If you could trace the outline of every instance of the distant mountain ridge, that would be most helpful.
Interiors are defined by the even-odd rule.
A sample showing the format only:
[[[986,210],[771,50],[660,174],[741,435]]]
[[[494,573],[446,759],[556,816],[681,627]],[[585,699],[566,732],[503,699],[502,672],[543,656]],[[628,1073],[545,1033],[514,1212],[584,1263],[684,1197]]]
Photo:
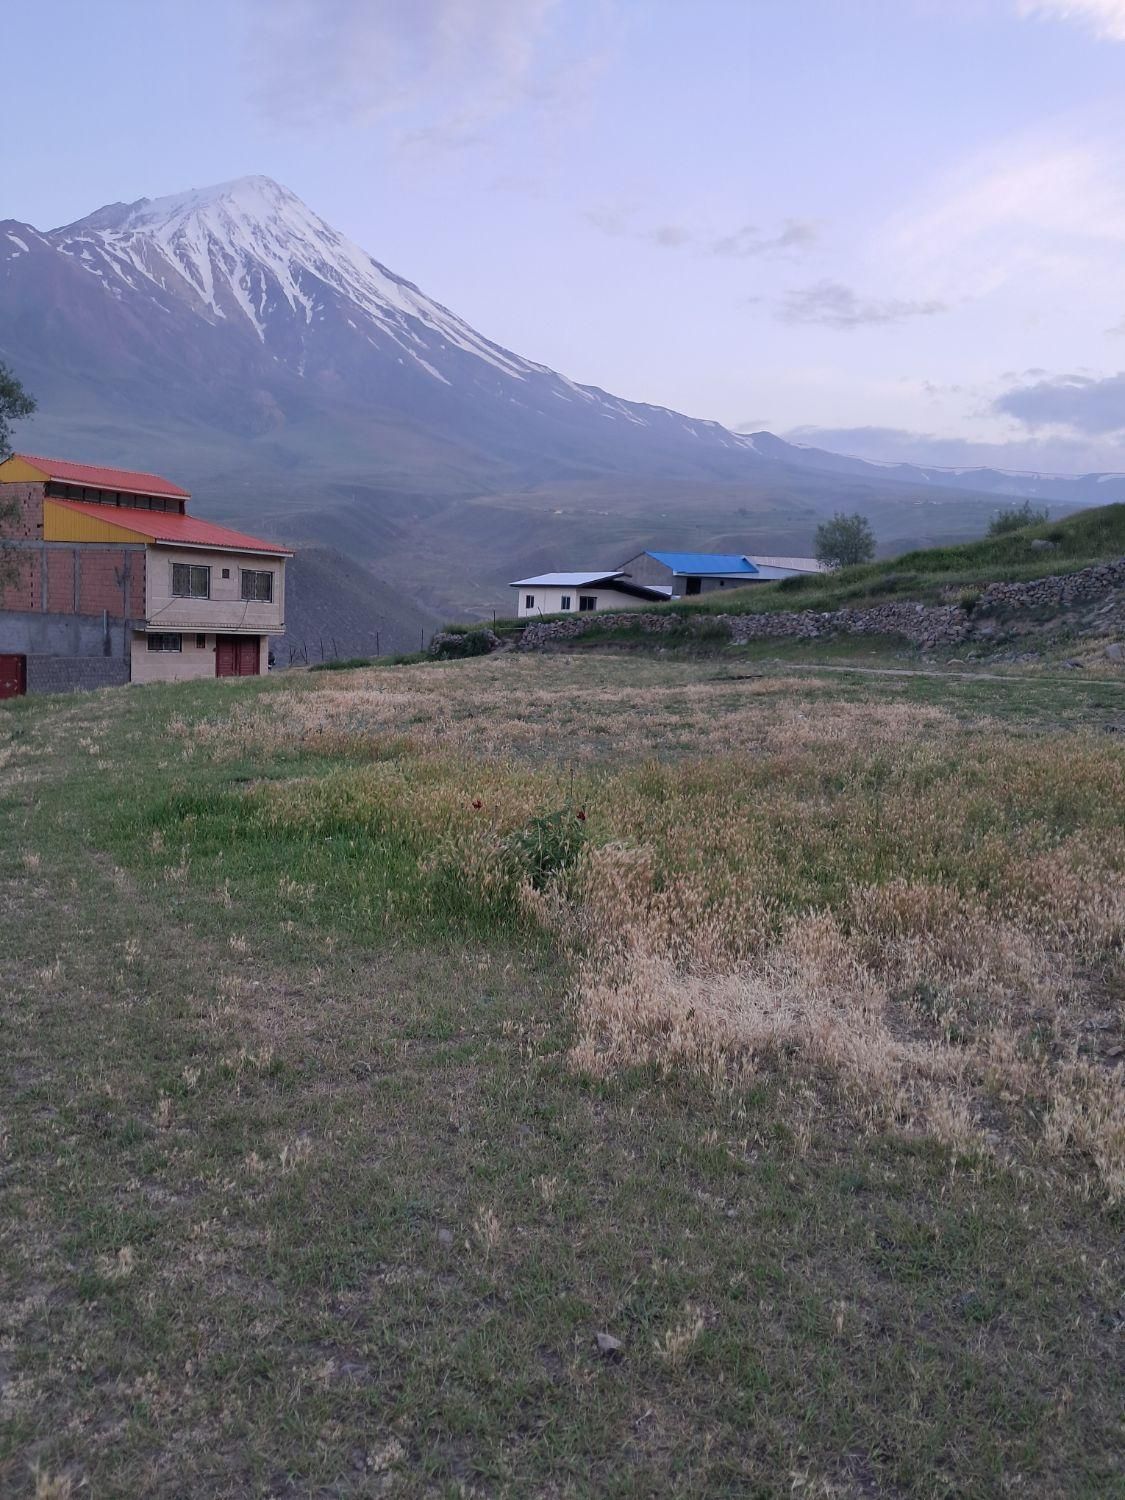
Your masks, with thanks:
[[[196,510],[293,541],[323,544],[372,569],[388,588],[432,613],[473,613],[503,603],[506,579],[562,565],[572,557],[630,555],[646,545],[807,553],[818,519],[835,508],[864,509],[887,547],[973,535],[983,528],[991,489],[798,447],[768,433],[747,435],[661,407],[629,401],[572,380],[493,342],[324,222],[294,194],[263,176],[168,196],[113,204],[47,233],[12,219],[0,224],[0,353],[40,401],[40,412],[21,431],[21,442],[46,452],[167,472],[193,489]]]
[[[1008,497],[1058,501],[1070,505],[1099,505],[1125,500],[1125,473],[1103,472],[1072,474],[1000,469],[988,466],[946,466],[917,464],[896,460],[881,461],[840,454],[806,444],[792,443],[765,431],[745,434],[760,455],[797,467],[807,467],[826,473],[863,474],[875,469],[909,484],[924,484]]]

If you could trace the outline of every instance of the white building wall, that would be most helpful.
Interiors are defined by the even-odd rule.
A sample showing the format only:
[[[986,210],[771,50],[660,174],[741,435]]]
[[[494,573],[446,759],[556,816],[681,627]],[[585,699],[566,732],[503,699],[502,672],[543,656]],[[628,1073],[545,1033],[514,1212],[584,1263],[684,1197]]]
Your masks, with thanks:
[[[621,611],[645,607],[651,602],[606,586],[572,587],[521,585],[515,590],[517,601],[517,618],[538,617],[551,614],[580,612],[579,596],[595,598],[595,611],[612,610]],[[533,603],[527,603],[529,596]]]

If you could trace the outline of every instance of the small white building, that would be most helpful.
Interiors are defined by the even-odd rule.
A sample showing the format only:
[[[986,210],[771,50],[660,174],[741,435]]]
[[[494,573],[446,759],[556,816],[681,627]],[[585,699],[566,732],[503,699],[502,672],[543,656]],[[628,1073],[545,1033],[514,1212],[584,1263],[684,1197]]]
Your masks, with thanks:
[[[625,577],[619,570],[592,570],[549,573],[514,581],[510,586],[517,590],[517,618],[559,614],[631,609],[642,603],[666,602],[670,596],[670,589],[638,584]]]

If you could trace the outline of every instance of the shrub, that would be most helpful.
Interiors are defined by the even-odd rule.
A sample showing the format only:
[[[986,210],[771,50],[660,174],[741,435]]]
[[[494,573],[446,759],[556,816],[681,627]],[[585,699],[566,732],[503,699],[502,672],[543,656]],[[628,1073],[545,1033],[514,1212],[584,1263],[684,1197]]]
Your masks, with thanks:
[[[474,629],[448,630],[435,634],[428,650],[433,659],[444,660],[467,658],[491,653],[500,643],[493,631],[481,628]]]
[[[1030,500],[1025,499],[1021,504],[1003,508],[996,512],[989,524],[988,535],[993,537],[1005,535],[1035,525],[1042,524],[1048,520],[1048,509],[1034,507]]]
[[[958,598],[959,605],[966,614],[971,614],[981,599],[981,593],[980,589],[966,588],[961,591]]]
[[[505,843],[505,851],[510,857],[519,875],[528,880],[535,889],[541,890],[551,878],[575,866],[585,842],[585,812],[566,806],[550,813],[535,817],[522,829],[509,836]]]

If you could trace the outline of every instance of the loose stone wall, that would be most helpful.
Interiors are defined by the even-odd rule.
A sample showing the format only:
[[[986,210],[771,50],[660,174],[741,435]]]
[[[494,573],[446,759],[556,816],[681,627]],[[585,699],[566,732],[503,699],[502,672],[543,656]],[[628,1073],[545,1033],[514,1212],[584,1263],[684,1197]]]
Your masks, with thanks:
[[[1098,626],[1103,633],[1125,628],[1125,557],[1071,573],[1022,582],[999,582],[987,585],[968,603],[926,605],[904,601],[891,601],[866,608],[846,608],[830,612],[802,611],[737,614],[674,614],[647,610],[620,614],[603,613],[530,624],[517,642],[520,650],[534,650],[578,637],[590,631],[638,631],[648,634],[673,634],[680,638],[725,639],[737,644],[768,638],[816,638],[840,634],[896,636],[922,649],[961,645],[969,640],[992,640],[1019,617],[1056,609],[1072,610],[1103,600]]]

